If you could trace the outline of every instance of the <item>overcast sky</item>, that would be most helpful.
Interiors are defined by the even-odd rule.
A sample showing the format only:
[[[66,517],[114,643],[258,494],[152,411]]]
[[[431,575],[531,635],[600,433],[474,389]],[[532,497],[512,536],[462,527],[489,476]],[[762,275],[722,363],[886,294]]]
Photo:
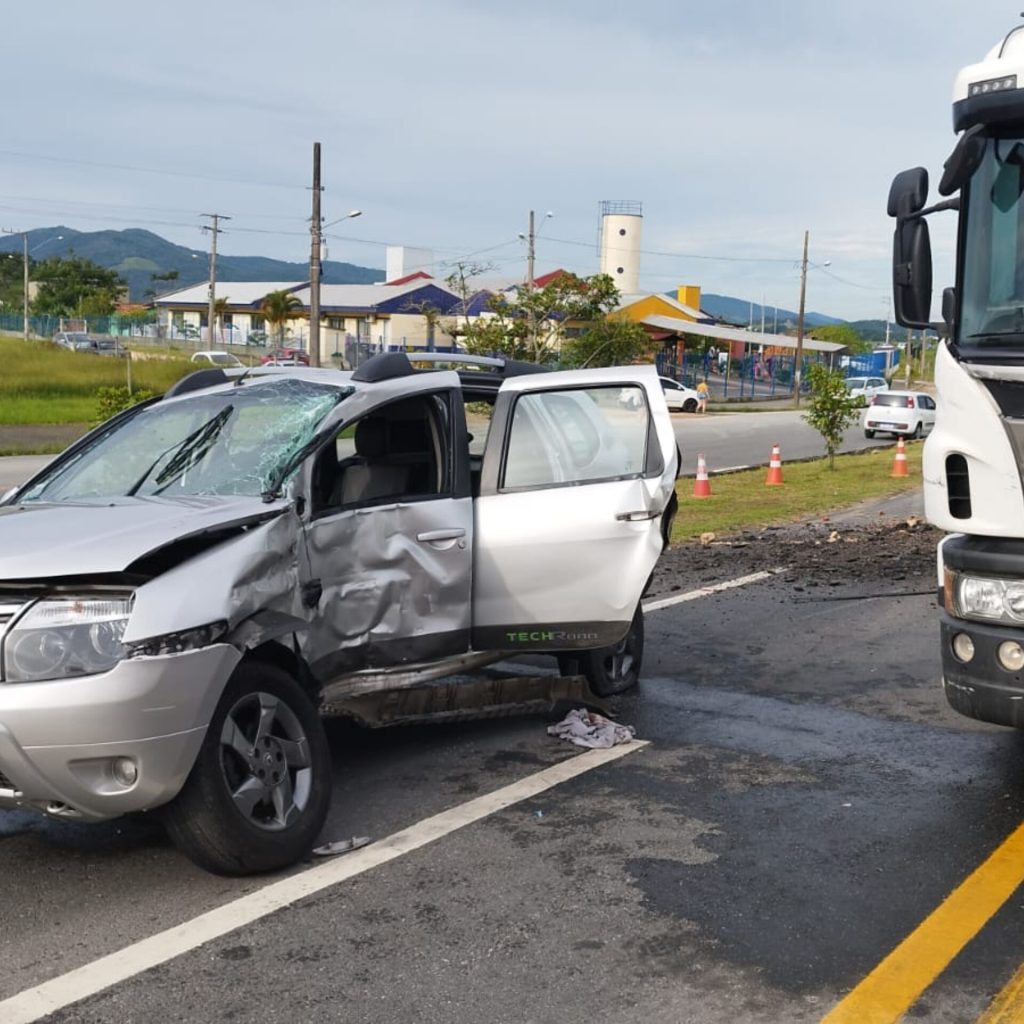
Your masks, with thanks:
[[[62,223],[84,231],[142,226],[178,243],[205,250],[200,215],[215,211],[232,217],[218,246],[223,253],[307,260],[312,142],[322,142],[325,221],[361,208],[363,217],[328,228],[331,258],[382,268],[386,243],[434,249],[440,275],[457,259],[490,260],[502,276],[524,276],[528,211],[553,212],[537,239],[537,274],[559,267],[595,273],[599,201],[629,199],[643,202],[642,287],[662,291],[681,283],[796,309],[803,231],[811,231],[807,308],[850,319],[886,316],[892,226],[884,210],[893,173],[922,163],[936,182],[952,145],[951,88],[958,67],[978,61],[1018,20],[1018,8],[991,0],[683,0],[519,0],[515,3],[321,0],[189,0],[143,5],[134,0],[54,0],[8,6],[2,71],[7,102],[0,146],[0,225],[22,230]],[[944,229],[933,217],[937,289],[950,282],[951,214]]]

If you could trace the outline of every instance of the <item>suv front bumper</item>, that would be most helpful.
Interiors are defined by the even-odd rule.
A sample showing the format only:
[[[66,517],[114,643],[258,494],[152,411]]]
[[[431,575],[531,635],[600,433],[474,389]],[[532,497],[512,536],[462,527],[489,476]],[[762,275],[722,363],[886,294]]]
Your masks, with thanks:
[[[233,646],[220,644],[194,651],[123,661],[105,674],[52,681],[0,684],[0,808],[32,808],[52,815],[98,821],[164,804],[176,795],[188,776],[223,688],[241,656]],[[133,761],[138,777],[128,786],[117,780],[112,767],[120,757]]]

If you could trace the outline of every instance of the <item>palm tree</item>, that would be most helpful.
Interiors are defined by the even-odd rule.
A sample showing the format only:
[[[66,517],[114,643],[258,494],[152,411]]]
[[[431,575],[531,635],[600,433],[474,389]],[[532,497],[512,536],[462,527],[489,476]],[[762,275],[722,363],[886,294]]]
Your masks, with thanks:
[[[223,296],[215,299],[214,304],[214,315],[218,333],[221,342],[223,342],[223,333],[224,319],[229,303],[229,297]]]
[[[260,311],[268,323],[277,328],[279,346],[283,344],[285,323],[302,305],[299,299],[294,294],[284,289],[268,293],[264,298],[260,306]]]

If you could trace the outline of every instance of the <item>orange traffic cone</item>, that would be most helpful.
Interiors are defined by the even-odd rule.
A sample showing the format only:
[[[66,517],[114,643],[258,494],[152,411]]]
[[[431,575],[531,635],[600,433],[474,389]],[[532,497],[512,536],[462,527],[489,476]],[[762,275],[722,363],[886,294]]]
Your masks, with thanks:
[[[896,452],[891,477],[906,477],[909,475],[907,459],[904,440],[901,436],[898,440]]]
[[[711,496],[711,489],[705,461],[703,454],[698,454],[697,471],[693,494],[693,498],[707,498]]]
[[[772,447],[768,472],[766,480],[766,486],[779,485],[783,484],[781,456],[780,445],[776,442]]]

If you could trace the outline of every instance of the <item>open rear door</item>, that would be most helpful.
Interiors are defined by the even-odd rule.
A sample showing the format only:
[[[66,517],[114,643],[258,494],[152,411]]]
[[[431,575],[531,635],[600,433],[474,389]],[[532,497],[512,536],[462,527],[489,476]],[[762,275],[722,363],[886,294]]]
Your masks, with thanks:
[[[626,634],[644,588],[663,547],[663,519],[674,509],[677,443],[655,367],[634,366],[530,375],[509,379],[500,389],[485,449],[479,495],[475,503],[473,590],[473,647],[515,651],[590,649],[617,643]]]

